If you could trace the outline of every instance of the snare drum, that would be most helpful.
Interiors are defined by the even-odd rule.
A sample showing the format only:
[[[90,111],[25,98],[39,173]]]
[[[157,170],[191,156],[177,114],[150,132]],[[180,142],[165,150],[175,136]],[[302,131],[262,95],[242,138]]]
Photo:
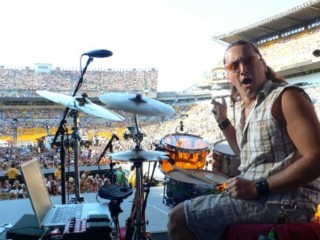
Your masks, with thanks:
[[[217,184],[225,182],[228,178],[228,177],[220,173],[204,170],[198,170],[195,169],[191,170],[185,170],[191,173],[190,175],[180,171],[176,170],[171,171],[166,174],[164,185],[164,204],[170,207],[173,207],[179,203],[192,198],[199,196],[217,193]],[[200,179],[204,177],[213,180],[214,184],[210,184]],[[201,178],[199,179],[193,175],[195,175]]]
[[[175,161],[175,166],[182,168],[189,169],[202,169],[205,165],[207,154],[208,154],[209,144],[200,137],[198,136],[187,134],[172,134],[164,137],[160,142],[160,147],[162,151],[167,151],[171,159]],[[162,169],[165,173],[173,170],[172,164],[168,160],[164,160],[162,163]]]
[[[228,140],[222,140],[214,144],[213,151],[213,158],[214,162],[212,166],[212,170],[223,173],[229,177],[233,177],[239,175],[241,171],[237,170],[240,165],[240,158],[239,158],[235,155],[227,141]]]

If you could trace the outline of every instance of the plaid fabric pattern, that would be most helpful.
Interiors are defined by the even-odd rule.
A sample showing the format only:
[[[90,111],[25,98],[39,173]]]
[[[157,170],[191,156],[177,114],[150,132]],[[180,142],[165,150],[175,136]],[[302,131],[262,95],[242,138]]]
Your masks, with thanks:
[[[295,161],[299,154],[288,134],[285,128],[279,125],[272,116],[271,111],[273,105],[275,101],[286,88],[293,87],[299,87],[274,83],[268,80],[258,95],[246,120],[244,120],[244,106],[238,106],[240,114],[237,126],[237,140],[241,150],[241,164],[239,168],[241,172],[241,177],[251,180],[258,180],[269,176],[281,171]],[[268,203],[276,203],[285,204],[290,203],[294,199],[304,205],[316,204],[319,202],[320,190],[320,178],[309,184],[292,191],[286,191],[280,194],[270,195],[267,200]],[[303,89],[299,88],[303,94],[306,94]]]

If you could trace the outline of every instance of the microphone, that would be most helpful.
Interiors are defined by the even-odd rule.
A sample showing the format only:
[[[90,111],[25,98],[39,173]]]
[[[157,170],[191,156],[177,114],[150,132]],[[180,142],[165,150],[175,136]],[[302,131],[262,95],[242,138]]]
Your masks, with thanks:
[[[182,133],[184,129],[183,122],[184,121],[180,121],[180,130]]]
[[[312,54],[316,57],[319,57],[320,55],[320,50],[319,49],[315,49],[317,50],[314,50]]]
[[[100,50],[95,50],[82,54],[82,56],[86,55],[90,57],[101,58],[109,57],[113,55],[113,53],[111,51],[102,49],[98,49]]]

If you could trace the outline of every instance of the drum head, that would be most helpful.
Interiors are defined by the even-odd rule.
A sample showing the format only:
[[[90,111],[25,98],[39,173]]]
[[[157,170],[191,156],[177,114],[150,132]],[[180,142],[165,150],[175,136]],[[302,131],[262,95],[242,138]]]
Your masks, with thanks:
[[[235,154],[228,143],[227,140],[224,140],[220,141],[214,144],[214,151],[228,155],[232,155],[234,156]]]
[[[224,182],[228,179],[228,177],[220,173],[204,170],[198,170],[188,169],[190,170],[185,170],[191,173],[190,174],[190,175],[183,172],[177,170],[173,170],[169,172],[168,173],[168,177],[174,180],[186,183],[197,184],[210,184],[194,176],[191,175],[195,175],[201,178],[207,178],[214,181],[214,183],[218,184]]]
[[[206,150],[209,148],[209,144],[200,137],[195,135],[185,134],[172,134],[164,137],[161,141],[161,145],[168,149],[174,149],[191,152],[193,151]]]

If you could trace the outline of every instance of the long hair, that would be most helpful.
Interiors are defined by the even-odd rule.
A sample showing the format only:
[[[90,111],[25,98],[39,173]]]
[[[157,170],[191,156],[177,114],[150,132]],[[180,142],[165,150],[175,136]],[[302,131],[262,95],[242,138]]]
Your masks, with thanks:
[[[232,47],[242,45],[250,45],[259,56],[265,63],[265,61],[256,45],[253,43],[249,41],[245,40],[239,40],[230,44],[227,48],[225,52],[226,52]],[[277,75],[273,69],[267,65],[266,67],[267,69],[265,73],[266,77],[273,82],[278,83],[286,83],[286,81],[281,76]],[[240,100],[240,96],[237,90],[233,85],[232,87],[230,97],[231,101],[234,103]],[[224,66],[225,64],[225,57],[223,60]]]

